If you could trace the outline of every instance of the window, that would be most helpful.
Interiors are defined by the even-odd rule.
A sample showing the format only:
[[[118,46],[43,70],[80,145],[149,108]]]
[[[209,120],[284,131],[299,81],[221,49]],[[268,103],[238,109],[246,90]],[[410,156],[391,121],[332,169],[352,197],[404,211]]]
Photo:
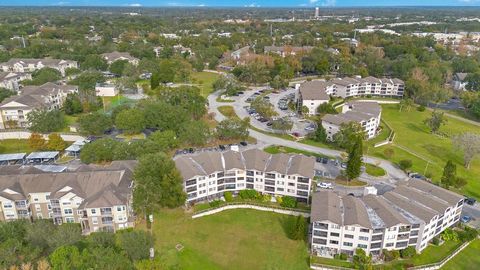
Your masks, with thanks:
[[[96,217],[92,217],[92,224],[98,224],[98,218]]]
[[[329,240],[330,244],[338,244],[339,242],[335,240],[330,240],[330,242]]]
[[[65,218],[66,222],[67,223],[74,223],[75,221],[73,217],[67,217]]]
[[[69,215],[73,214],[73,213],[72,209],[64,209],[64,213],[67,215]]]
[[[343,242],[343,245],[348,247],[352,247],[353,245],[353,243],[349,242]]]
[[[344,237],[347,238],[353,239],[354,237],[354,235],[349,234],[345,234]]]
[[[335,233],[331,232],[330,235],[331,236],[335,237],[339,237],[339,233]]]
[[[117,211],[122,211],[122,207],[121,206],[117,206]]]
[[[391,247],[395,244],[393,243],[388,243],[387,242],[386,247]]]
[[[367,249],[368,247],[368,245],[362,244],[358,244],[358,248]]]
[[[91,209],[90,212],[91,210],[91,214],[96,214],[96,209]]]
[[[368,237],[363,236],[359,236],[359,240],[366,241],[370,240],[369,239]]]
[[[367,233],[371,230],[362,228],[361,227],[360,232],[361,232]]]

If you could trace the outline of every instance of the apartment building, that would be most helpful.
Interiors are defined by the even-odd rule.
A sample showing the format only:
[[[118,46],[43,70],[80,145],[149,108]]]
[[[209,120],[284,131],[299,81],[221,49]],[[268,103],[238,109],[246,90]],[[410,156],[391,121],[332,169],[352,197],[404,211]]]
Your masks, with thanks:
[[[371,139],[377,135],[377,131],[381,121],[381,106],[376,102],[349,102],[344,104],[341,114],[327,114],[322,117],[322,125],[327,134],[327,139],[331,141],[336,133],[340,131],[342,125],[351,122],[355,122],[362,126],[365,133],[366,139]]]
[[[28,126],[27,117],[32,110],[39,109],[53,110],[61,108],[66,98],[69,93],[78,93],[78,86],[66,85],[58,85],[50,82],[39,86],[27,86],[21,89],[18,93],[19,94],[5,99],[0,105],[0,129],[13,128],[25,128]]]
[[[328,81],[308,81],[298,86],[297,103],[302,106],[308,106],[309,110],[308,114],[313,115],[317,113],[313,103],[317,106],[328,101],[325,101],[325,95],[344,98],[363,96],[394,97],[402,97],[404,93],[404,82],[399,79],[380,79],[372,77],[358,78],[350,78],[338,78]],[[309,93],[309,99],[305,98],[302,94],[303,91]]]
[[[292,56],[301,55],[308,53],[312,51],[314,47],[310,46],[294,47],[296,46],[265,46],[264,49],[264,53],[266,54],[271,53],[279,55],[284,58],[284,57],[292,55]]]
[[[113,231],[134,226],[131,203],[132,171],[136,161],[123,161],[121,162],[114,162],[109,166],[81,166],[78,170],[70,172],[47,172],[31,167],[7,166],[0,168],[0,221],[8,221],[20,219],[51,219],[55,224],[70,223],[80,223],[84,234],[88,234],[97,231]]]
[[[114,51],[114,52],[102,54],[102,58],[109,64],[111,64],[116,61],[121,60],[125,60],[134,65],[138,65],[139,61],[139,59],[132,56],[127,52],[122,52]]]
[[[58,70],[64,77],[66,69],[71,68],[78,68],[78,62],[70,60],[54,59],[37,59],[17,58],[13,58],[8,61],[0,64],[1,69],[5,72],[30,73],[43,68],[46,67],[52,68]]]
[[[432,239],[447,228],[453,226],[459,221],[463,205],[464,197],[422,180],[416,180],[412,179],[401,184],[394,189],[382,195],[367,195],[359,198],[351,196],[340,196],[332,191],[321,191],[313,194],[311,216],[312,228],[311,249],[313,253],[319,256],[328,257],[341,253],[352,255],[357,248],[362,248],[368,253],[376,255],[380,254],[382,249],[393,250],[400,250],[412,246],[420,253]]]
[[[221,197],[225,191],[237,192],[246,189],[253,189],[265,194],[276,196],[290,196],[295,198],[299,201],[308,203],[314,172],[315,159],[303,155],[275,154],[269,154],[257,149],[252,149],[241,152],[234,151],[220,152],[204,152],[197,155],[179,157],[174,160],[184,180],[184,187],[188,197],[187,202],[192,203],[209,200]]]
[[[14,91],[18,91],[20,87],[20,82],[24,80],[31,80],[32,78],[30,73],[26,73],[6,72],[0,72],[0,88],[5,88]]]

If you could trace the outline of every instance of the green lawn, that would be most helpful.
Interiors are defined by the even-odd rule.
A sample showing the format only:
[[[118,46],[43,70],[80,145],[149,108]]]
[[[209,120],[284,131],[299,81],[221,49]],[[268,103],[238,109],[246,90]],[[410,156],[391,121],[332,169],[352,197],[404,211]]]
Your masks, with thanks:
[[[471,243],[463,250],[453,258],[447,263],[446,263],[442,269],[446,270],[469,269],[474,269],[480,265],[480,239],[476,239]]]
[[[312,258],[311,256],[311,262],[314,263],[327,265],[341,267],[350,268],[354,268],[354,264],[352,262],[335,259],[320,257],[313,256]]]
[[[476,126],[451,118],[447,117],[448,121],[440,130],[445,136],[432,135],[423,121],[431,116],[431,112],[428,111],[420,112],[414,109],[407,111],[398,112],[398,105],[383,105],[382,116],[383,120],[393,128],[396,134],[394,145],[388,145],[376,148],[369,147],[369,154],[385,159],[383,152],[386,148],[390,148],[394,149],[395,153],[392,159],[393,162],[398,162],[403,159],[410,159],[414,162],[412,170],[422,173],[431,174],[434,181],[439,181],[444,167],[448,160],[454,161],[457,165],[458,175],[467,179],[468,183],[459,193],[464,193],[480,199],[480,158],[477,157],[472,163],[470,169],[466,170],[463,166],[463,156],[461,152],[454,149],[451,140],[451,136],[465,132],[473,132],[480,133],[480,129]],[[416,156],[398,147],[399,145],[416,154]]]
[[[320,157],[325,157],[329,158],[327,156],[311,152],[301,150],[293,148],[283,146],[271,145],[273,146],[269,146],[263,149],[266,152],[271,154],[284,153],[292,153],[303,154],[307,156]]]
[[[366,169],[366,173],[372,176],[379,177],[384,176],[386,173],[384,169],[380,167],[367,163],[365,165]]]
[[[300,269],[304,270],[309,269],[309,256],[305,242],[291,240],[287,238],[284,227],[291,217],[274,213],[243,209],[225,211],[214,215],[193,219],[181,209],[165,210],[155,216],[153,227],[156,241],[156,250],[162,258],[168,265],[178,265],[177,269],[286,269],[293,270]],[[183,244],[184,248],[181,252],[175,249],[176,244]]]
[[[7,139],[5,140],[0,140],[0,154],[17,153],[22,153],[24,152],[29,153],[33,151],[29,146],[27,140],[15,139]]]
[[[218,111],[223,115],[229,118],[236,117],[238,117],[233,107],[232,106],[224,105],[225,106],[220,106],[218,107]]]
[[[206,72],[202,71],[204,72],[195,72],[191,75],[193,84],[194,83],[198,83],[200,85],[199,87],[201,91],[201,95],[205,97],[207,97],[213,90],[213,84],[221,75],[214,73],[210,72]]]

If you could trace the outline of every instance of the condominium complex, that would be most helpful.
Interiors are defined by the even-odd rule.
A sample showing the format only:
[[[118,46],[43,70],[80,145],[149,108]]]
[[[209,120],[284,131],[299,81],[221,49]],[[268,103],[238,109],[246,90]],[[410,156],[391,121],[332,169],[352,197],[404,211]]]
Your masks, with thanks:
[[[376,102],[348,102],[343,105],[342,113],[336,114],[327,114],[322,117],[322,125],[327,134],[327,139],[331,141],[336,133],[340,131],[342,124],[346,124],[350,122],[356,122],[363,128],[366,139],[370,139],[376,136],[378,127],[379,127],[381,119],[381,106]]]
[[[338,78],[328,81],[314,81],[306,82],[298,86],[297,102],[300,106],[299,108],[306,106],[309,110],[308,114],[313,115],[318,114],[316,110],[319,105],[329,101],[325,96],[332,96],[344,98],[369,95],[373,96],[392,97],[402,97],[404,93],[404,82],[399,79],[380,79],[372,77],[367,77],[365,78]]]
[[[55,224],[70,223],[80,223],[84,234],[88,234],[97,231],[113,231],[134,226],[131,204],[132,171],[136,161],[123,161],[121,162],[114,162],[109,166],[84,165],[73,172],[45,172],[34,167],[5,166],[0,168],[0,221],[7,221],[19,219],[51,219]]]
[[[367,253],[380,254],[382,249],[393,250],[400,250],[412,246],[420,253],[432,239],[447,228],[452,226],[459,221],[462,210],[464,198],[457,194],[434,185],[422,180],[413,179],[401,184],[394,189],[382,195],[367,195],[359,198],[351,196],[340,196],[332,191],[322,191],[313,194],[311,214],[312,229],[311,246],[312,252],[319,256],[330,257],[335,254],[344,253],[352,255],[357,248],[364,249]]]
[[[237,192],[246,189],[253,189],[265,194],[280,196],[291,196],[302,202],[309,202],[312,179],[314,175],[315,158],[302,155],[276,154],[269,154],[257,149],[251,149],[241,152],[234,151],[220,152],[204,152],[197,155],[179,157],[174,160],[184,180],[185,191],[188,195],[187,202],[191,203],[213,199],[221,197],[225,191]]]
[[[313,50],[314,47],[310,46],[295,47],[293,46],[265,46],[264,49],[264,53],[269,54],[267,53],[272,53],[280,55],[281,57],[285,57],[291,55],[293,56],[298,55],[302,55],[308,53]]]
[[[78,87],[70,85],[59,85],[52,83],[46,83],[40,86],[28,86],[21,89],[18,93],[19,94],[5,99],[0,105],[0,129],[13,128],[26,128],[28,125],[27,117],[30,112],[35,109],[44,109],[49,110],[60,109],[69,93],[78,93]]]
[[[20,87],[20,82],[24,80],[31,80],[32,78],[30,73],[26,73],[6,72],[0,72],[0,88],[4,88],[15,91],[18,91]]]
[[[31,59],[17,58],[13,58],[8,61],[0,64],[1,69],[5,72],[9,72],[30,73],[43,68],[47,67],[52,68],[58,70],[64,77],[66,69],[71,68],[78,68],[78,62],[70,60],[52,59]]]
[[[123,52],[113,51],[115,52],[101,54],[103,55],[102,56],[108,64],[111,64],[116,61],[123,60],[127,61],[132,64],[134,65],[138,65],[139,61],[139,59],[132,56],[127,52]]]

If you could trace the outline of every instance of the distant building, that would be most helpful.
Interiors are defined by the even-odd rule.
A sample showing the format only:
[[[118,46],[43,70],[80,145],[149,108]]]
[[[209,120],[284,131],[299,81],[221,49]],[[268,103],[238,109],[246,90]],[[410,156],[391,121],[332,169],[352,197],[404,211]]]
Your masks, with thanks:
[[[231,58],[236,61],[240,61],[243,58],[249,55],[250,53],[250,46],[245,46],[241,48],[230,53]]]
[[[378,127],[379,127],[381,119],[381,106],[376,102],[350,102],[343,105],[342,113],[338,114],[327,114],[322,117],[322,126],[326,131],[328,140],[333,140],[333,136],[340,131],[342,124],[346,124],[352,122],[358,123],[363,129],[368,140],[376,136]]]
[[[118,95],[119,93],[119,91],[117,87],[113,84],[102,83],[98,83],[95,87],[95,92],[96,96],[103,97],[114,97]]]
[[[184,187],[187,194],[187,202],[191,203],[219,198],[227,191],[234,193],[247,189],[253,189],[261,193],[276,196],[290,196],[308,204],[314,171],[315,158],[302,155],[278,154],[271,155],[258,149],[251,149],[241,152],[234,151],[220,152],[204,152],[197,155],[187,156],[181,156],[175,159],[176,166],[184,179]]]
[[[285,57],[291,55],[302,55],[308,53],[312,51],[314,47],[310,46],[297,47],[287,46],[265,46],[264,49],[264,53],[269,54],[267,53],[272,53],[277,54],[283,57]]]
[[[121,162],[112,162],[111,166],[83,165],[75,171],[51,172],[46,172],[30,166],[7,166],[0,168],[0,221],[7,221],[21,219],[51,219],[54,224],[73,223],[80,223],[83,235],[98,231],[114,232],[118,230],[134,226],[134,218],[131,199],[132,185],[132,172],[136,161],[123,161]]]
[[[344,253],[352,256],[357,248],[363,249],[367,254],[380,255],[383,249],[392,250],[401,250],[412,246],[418,253],[427,247],[429,242],[448,228],[459,222],[464,201],[462,196],[422,180],[412,179],[381,195],[368,195],[360,197],[338,195],[332,191],[321,191],[313,194],[310,220],[312,225],[311,242],[311,250],[314,255],[325,257],[332,257],[337,254]]]
[[[319,7],[317,7],[315,8],[315,12],[314,16],[315,18],[319,18],[320,16],[319,11],[320,13]]]
[[[116,61],[121,60],[125,60],[134,65],[138,65],[139,61],[139,59],[132,56],[127,52],[122,52],[114,51],[116,52],[106,53],[102,54],[102,57],[106,60],[108,64],[111,64]]]
[[[31,80],[32,78],[30,73],[26,73],[6,72],[0,72],[0,88],[5,88],[10,90],[17,91],[20,87],[20,82],[24,80]]]
[[[466,87],[468,83],[465,80],[468,75],[468,73],[455,73],[452,80],[454,90],[461,91],[467,90],[466,89]]]
[[[50,59],[37,59],[17,58],[13,58],[8,61],[0,64],[1,69],[5,72],[30,73],[43,68],[46,67],[52,68],[58,70],[64,77],[66,69],[71,68],[78,68],[78,62],[70,60]]]
[[[0,129],[13,128],[26,128],[28,124],[27,121],[27,117],[30,112],[35,109],[43,109],[50,110],[59,109],[62,107],[67,95],[70,93],[78,93],[78,86],[66,85],[58,85],[50,82],[39,86],[27,86],[21,89],[18,95],[13,96],[6,99],[0,104]]]

